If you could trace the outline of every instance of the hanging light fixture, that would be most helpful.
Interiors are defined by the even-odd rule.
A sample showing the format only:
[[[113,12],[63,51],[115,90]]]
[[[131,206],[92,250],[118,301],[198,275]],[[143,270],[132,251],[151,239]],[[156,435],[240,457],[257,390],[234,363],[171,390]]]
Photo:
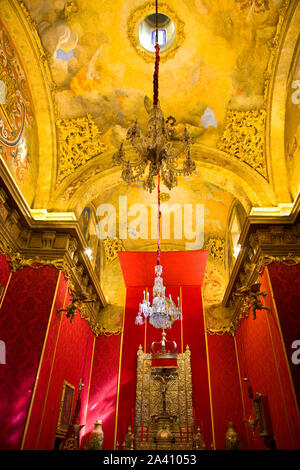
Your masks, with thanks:
[[[148,177],[145,183],[145,188],[151,192],[154,187],[153,177],[158,176],[157,192],[158,204],[158,235],[157,264],[155,267],[155,276],[152,305],[150,304],[149,293],[144,291],[144,297],[142,301],[139,305],[139,310],[136,319],[136,324],[141,326],[149,317],[149,323],[155,327],[163,330],[162,345],[164,348],[165,342],[164,330],[171,328],[174,322],[182,317],[178,296],[178,305],[176,305],[171,296],[166,297],[162,276],[162,267],[160,263],[160,221],[161,217],[160,200],[160,179],[161,175],[164,182],[170,190],[177,182],[175,174],[190,174],[195,169],[195,165],[190,156],[190,138],[186,130],[185,133],[185,148],[188,152],[181,171],[175,166],[175,162],[178,156],[170,146],[169,137],[169,130],[159,106],[158,97],[158,80],[159,58],[158,29],[158,5],[156,0],[156,39],[155,48],[156,52],[155,65],[153,84],[154,91],[153,108],[150,114],[148,134],[144,141],[140,137],[141,135],[136,122],[126,136],[132,141],[134,147],[140,155],[140,162],[133,166],[129,161],[123,169],[122,176],[125,181],[130,182],[141,175],[150,161]],[[123,148],[122,145],[119,154],[120,161],[124,161],[122,157]]]
[[[161,233],[160,228],[161,211],[160,206],[160,173],[158,173],[158,184],[157,188],[158,198],[158,240],[157,259],[157,263],[154,269],[155,271],[155,278],[153,290],[153,296],[152,307],[149,298],[149,292],[144,292],[144,297],[142,301],[139,305],[139,310],[135,322],[138,325],[142,325],[149,316],[149,323],[153,325],[156,328],[162,329],[164,334],[164,330],[171,328],[174,322],[183,317],[180,308],[180,300],[178,296],[178,305],[176,305],[171,296],[171,294],[166,298],[165,293],[166,288],[163,284],[162,273],[162,267],[160,263],[160,256],[161,252],[160,245],[160,237]],[[162,339],[162,347],[164,343]]]
[[[152,305],[149,298],[149,293],[144,291],[144,298],[140,304],[135,323],[141,326],[149,317],[149,323],[155,327],[163,330],[161,344],[164,351],[166,341],[164,330],[171,328],[174,322],[182,317],[179,296],[177,306],[171,296],[166,297],[162,276],[162,267],[160,263],[160,221],[161,217],[160,200],[160,180],[161,176],[165,185],[170,189],[177,185],[177,175],[191,175],[195,170],[195,164],[191,157],[191,139],[186,128],[183,137],[184,146],[179,151],[171,146],[172,126],[169,119],[165,120],[159,105],[158,94],[159,51],[158,36],[158,0],[155,4],[156,31],[155,52],[155,65],[153,83],[153,107],[150,113],[147,135],[143,137],[136,121],[127,131],[127,138],[131,143],[137,156],[135,160],[126,160],[125,155],[124,143],[122,143],[119,150],[113,157],[114,164],[122,166],[122,179],[129,184],[135,181],[143,175],[148,165],[149,167],[148,175],[144,183],[144,188],[151,192],[155,188],[154,177],[158,179],[157,187],[158,209],[158,235],[157,264],[155,268],[155,276]],[[179,169],[177,161],[180,155],[185,155],[183,166]]]
[[[177,176],[190,176],[196,169],[195,163],[191,157],[191,138],[186,127],[181,140],[182,144],[180,149],[173,147],[171,141],[174,131],[174,118],[169,117],[166,121],[160,108],[158,96],[158,82],[159,64],[160,58],[159,54],[160,48],[158,41],[158,2],[155,0],[155,6],[156,10],[155,15],[156,20],[155,59],[155,65],[153,81],[153,107],[150,113],[147,132],[144,136],[136,120],[127,131],[126,140],[130,142],[135,156],[131,158],[126,158],[126,152],[125,143],[122,142],[118,151],[113,156],[113,165],[121,165],[122,169],[121,177],[128,184],[136,181],[142,178],[148,167],[148,173],[144,181],[144,188],[151,192],[155,187],[154,179],[160,173],[164,184],[170,190],[178,184]],[[180,156],[185,160],[180,168],[178,160]]]

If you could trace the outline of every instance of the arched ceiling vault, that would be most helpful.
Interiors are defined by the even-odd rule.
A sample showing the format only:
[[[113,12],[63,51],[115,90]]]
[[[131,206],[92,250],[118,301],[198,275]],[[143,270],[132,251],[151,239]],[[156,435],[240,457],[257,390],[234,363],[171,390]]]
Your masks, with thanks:
[[[165,112],[176,115],[178,134],[186,124],[194,137],[193,155],[197,163],[198,174],[192,179],[203,178],[230,193],[241,201],[247,211],[253,206],[270,206],[291,200],[285,157],[284,132],[282,124],[285,110],[287,81],[297,42],[297,25],[299,21],[299,3],[268,0],[266,9],[260,9],[257,2],[249,3],[230,0],[221,3],[214,0],[180,3],[170,0],[167,8],[183,25],[178,47],[169,58],[164,55],[161,67],[161,100]],[[39,169],[34,199],[28,202],[34,207],[43,207],[49,210],[81,210],[83,203],[91,203],[108,186],[117,185],[120,168],[111,168],[111,157],[123,138],[129,123],[137,117],[145,127],[151,91],[153,64],[135,49],[136,45],[129,33],[131,23],[144,3],[117,2],[112,9],[106,1],[100,23],[96,2],[92,9],[87,2],[54,2],[1,0],[1,15],[22,59],[32,96],[38,139],[38,151],[32,158],[37,159]],[[63,163],[62,146],[66,140],[66,127],[80,135],[87,120],[94,133],[89,137],[94,142],[98,139],[98,157],[83,148],[84,159],[79,162],[66,151],[66,158],[73,166],[65,174],[59,173]],[[241,150],[245,133],[251,127],[260,135],[260,140]],[[211,113],[208,125],[203,125],[206,109]]]
[[[285,127],[287,98],[291,95],[292,78],[291,73],[299,52],[300,2],[292,2],[284,23],[284,27],[280,39],[279,45],[270,79],[268,99],[268,116],[266,124],[266,154],[270,171],[272,185],[279,201],[282,202],[291,202],[297,195],[289,180],[286,162],[286,150]],[[297,178],[297,184],[299,181],[299,174]]]
[[[196,175],[190,178],[196,183],[198,177],[229,192],[243,204],[247,213],[252,206],[270,206],[278,204],[276,198],[269,183],[253,169],[246,164],[230,157],[224,152],[196,143],[193,148],[193,154],[197,167]],[[67,178],[53,194],[50,204],[51,210],[76,210],[80,213],[84,206],[95,199],[104,198],[105,191],[120,184],[120,167],[112,167],[112,154],[109,151],[76,171],[71,177]]]
[[[51,90],[50,72],[42,44],[29,15],[26,15],[26,11],[18,1],[10,0],[1,0],[0,17],[7,30],[20,58],[26,74],[27,81],[30,91],[33,105],[34,121],[36,128],[38,143],[34,153],[30,154],[29,159],[37,161],[38,171],[38,177],[34,180],[35,192],[36,193],[27,198],[27,194],[23,194],[29,205],[37,207],[47,207],[51,192],[54,186],[56,177],[57,151],[53,96]],[[24,191],[22,184],[20,189]]]

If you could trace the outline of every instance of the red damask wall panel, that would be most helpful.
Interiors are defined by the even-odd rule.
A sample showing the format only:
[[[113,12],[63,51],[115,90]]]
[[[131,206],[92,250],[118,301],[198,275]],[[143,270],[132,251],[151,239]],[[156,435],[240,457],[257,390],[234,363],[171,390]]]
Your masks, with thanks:
[[[288,266],[283,264],[273,263],[267,267],[271,283],[282,334],[285,345],[287,357],[293,381],[298,403],[298,407],[300,407],[300,364],[296,363],[292,360],[292,356],[295,351],[292,345],[295,340],[300,341],[300,265],[292,265]],[[298,347],[299,350],[299,342]]]
[[[6,360],[7,364],[0,366],[0,414],[1,418],[0,437],[0,449],[16,449],[20,448],[22,437],[33,390],[53,299],[59,271],[49,267],[44,267],[37,269],[26,267],[12,275],[0,312],[0,324],[1,338],[6,344],[7,355]]]
[[[42,421],[43,421],[45,402],[48,395],[48,387],[53,367],[55,357],[54,356],[55,346],[56,346],[61,320],[61,315],[56,315],[57,309],[62,308],[66,299],[67,282],[68,282],[63,273],[60,273],[59,284],[57,290],[54,306],[50,320],[50,324],[48,329],[45,347],[43,353],[41,365],[33,398],[25,436],[24,437],[23,449],[36,449],[40,437]]]
[[[8,262],[5,256],[1,254],[0,255],[0,283],[1,289],[0,298],[0,302],[4,293],[9,277],[11,270],[10,272],[10,267]],[[1,340],[1,336],[0,338]]]
[[[37,449],[53,449],[55,440],[56,429],[63,384],[64,380],[75,387],[75,394],[73,404],[73,411],[75,407],[81,377],[85,386],[81,395],[81,424],[84,424],[87,397],[91,363],[93,350],[94,336],[90,329],[87,321],[81,318],[78,311],[72,325],[65,312],[55,313],[59,318],[60,323],[55,343],[55,345],[53,340],[54,351],[49,349],[47,361],[51,360],[51,366],[50,373],[44,400],[43,413],[41,420],[40,428],[35,447]],[[52,326],[57,330],[57,324]],[[68,303],[69,299],[65,302]]]
[[[82,440],[82,446],[86,445],[88,441],[90,433],[93,430],[96,420],[102,419],[103,423],[104,439],[103,450],[109,450],[113,449],[114,443],[115,420],[116,412],[117,391],[119,366],[121,335],[114,336],[100,336],[96,338],[95,343],[91,378],[87,411],[87,418],[86,425],[83,431],[84,436]]]
[[[183,347],[189,346],[191,353],[191,362],[193,386],[193,404],[195,412],[195,426],[201,425],[203,436],[207,448],[210,448],[213,441],[211,409],[211,403],[209,391],[209,373],[207,363],[207,355],[204,324],[202,298],[201,286],[182,286],[182,301],[183,323]]]
[[[145,327],[141,326],[135,325],[135,319],[138,311],[139,303],[143,297],[143,291],[146,287],[127,287],[124,325],[124,335],[123,339],[120,378],[119,404],[118,409],[117,432],[117,441],[121,444],[124,440],[125,434],[129,425],[132,425],[132,421],[133,411],[135,407],[136,381],[137,359],[137,351],[140,344],[144,348],[145,334]]]
[[[266,290],[265,304],[271,308],[273,312],[257,311],[256,321],[252,317],[252,312],[247,319],[243,320],[236,336],[238,356],[242,377],[247,377],[254,393],[257,392],[267,396],[269,404],[274,435],[278,449],[299,449],[299,424],[297,424],[297,412],[287,366],[286,358],[270,290],[266,271],[261,278],[262,288]],[[250,432],[251,441],[250,445],[252,449],[261,449],[265,446],[261,437],[253,439]],[[250,412],[246,386],[244,387],[244,398]]]
[[[233,337],[226,334],[221,336],[213,335],[208,335],[208,343],[210,370],[214,425],[216,444],[216,449],[221,450],[225,449],[225,436],[228,423],[230,420],[234,423],[244,449],[248,449],[248,435],[244,422],[242,397],[234,341]]]

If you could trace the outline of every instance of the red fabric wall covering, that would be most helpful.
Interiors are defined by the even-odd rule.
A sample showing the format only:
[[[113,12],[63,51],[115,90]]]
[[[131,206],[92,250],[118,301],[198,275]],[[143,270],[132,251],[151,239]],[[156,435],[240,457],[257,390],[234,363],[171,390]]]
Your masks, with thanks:
[[[206,448],[209,449],[214,442],[213,436],[210,395],[209,386],[209,376],[207,362],[207,356],[205,336],[201,286],[182,286],[182,301],[183,323],[183,347],[185,351],[187,344],[191,352],[191,361],[193,388],[193,404],[195,411],[195,426],[201,426]]]
[[[299,449],[299,426],[295,421],[295,402],[294,398],[279,330],[266,272],[261,278],[262,286],[268,293],[264,303],[272,309],[272,313],[264,311],[257,311],[256,321],[252,319],[252,313],[243,321],[237,332],[236,339],[237,348],[242,377],[247,377],[254,393],[257,392],[268,396],[269,405],[274,435],[278,449]],[[250,432],[252,449],[264,449],[263,439],[257,437],[253,440]],[[249,400],[246,387],[244,387],[244,396],[250,412]]]
[[[287,358],[293,381],[298,403],[298,410],[300,406],[300,364],[294,364],[292,361],[292,354],[296,351],[292,347],[292,343],[296,340],[300,341],[300,265],[288,266],[276,263],[272,263],[267,269],[272,287],[275,303],[275,308],[277,311],[286,351]]]
[[[141,326],[135,325],[135,319],[138,312],[139,304],[143,297],[143,291],[147,287],[128,287],[126,291],[126,301],[124,323],[124,332],[122,350],[120,377],[120,383],[117,428],[117,442],[123,443],[128,426],[132,424],[132,417],[135,406],[136,382],[137,358],[137,351],[140,344],[144,349],[145,331],[145,327]]]
[[[49,358],[52,363],[50,373],[46,394],[44,401],[43,417],[40,426],[40,430],[35,447],[37,449],[53,449],[54,445],[62,389],[64,380],[75,387],[75,394],[73,404],[73,412],[75,407],[78,393],[78,389],[81,377],[86,386],[81,395],[81,420],[83,420],[87,397],[94,338],[87,321],[81,318],[78,311],[72,325],[64,312],[59,312],[58,316],[61,322],[56,344],[54,350],[49,347],[47,357],[45,355],[45,361],[49,369]],[[68,304],[70,298],[67,298],[66,305]],[[57,330],[57,323],[55,327]]]
[[[27,267],[14,273],[11,278],[0,312],[0,323],[1,339],[5,341],[7,355],[6,360],[8,364],[0,366],[0,414],[1,418],[0,437],[0,448],[5,449],[19,449],[20,447],[29,406],[34,385],[47,326],[58,276],[58,270],[46,266],[38,269],[34,269]]]
[[[5,291],[9,277],[11,272],[9,263],[4,255],[0,254],[0,284],[2,288],[2,289],[0,297],[0,305],[4,294],[5,294]],[[0,334],[0,340],[1,338],[1,332]]]
[[[115,421],[119,365],[120,351],[121,335],[113,336],[100,336],[96,338],[95,343],[91,378],[87,411],[87,419],[85,428],[83,429],[82,448],[87,444],[90,434],[94,427],[96,420],[102,419],[103,423],[104,438],[103,449],[108,450],[113,449],[114,443]]]
[[[31,406],[30,414],[28,417],[28,422],[26,432],[24,436],[23,449],[35,449],[39,440],[44,411],[45,400],[48,394],[48,386],[52,371],[54,359],[54,353],[56,344],[58,337],[59,329],[62,317],[56,313],[58,309],[63,308],[66,298],[68,282],[63,273],[61,272],[53,309],[42,358],[41,359],[41,364],[34,394]]]
[[[221,336],[215,335],[208,335],[208,345],[210,365],[211,381],[211,387],[216,445],[216,449],[221,450],[225,449],[225,438],[228,422],[233,421],[244,449],[248,449],[248,439],[247,432],[244,421],[242,397],[234,341],[233,337],[226,334]]]

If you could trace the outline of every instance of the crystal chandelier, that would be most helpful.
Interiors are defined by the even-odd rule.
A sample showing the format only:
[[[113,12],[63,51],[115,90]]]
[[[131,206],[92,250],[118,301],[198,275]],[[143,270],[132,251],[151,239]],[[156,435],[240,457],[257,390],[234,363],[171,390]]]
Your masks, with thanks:
[[[140,304],[135,323],[141,326],[149,317],[149,323],[156,328],[163,330],[161,343],[164,351],[165,343],[165,335],[164,330],[171,328],[174,322],[182,318],[179,297],[177,306],[171,296],[166,297],[162,276],[162,267],[160,263],[160,221],[161,217],[160,200],[160,182],[161,176],[164,183],[170,191],[177,183],[177,175],[191,175],[195,170],[195,164],[191,157],[191,139],[186,128],[183,137],[183,147],[179,151],[172,147],[170,140],[173,134],[171,118],[165,120],[158,101],[158,80],[159,58],[158,29],[158,1],[155,2],[156,12],[156,23],[155,66],[153,84],[153,107],[150,113],[147,135],[143,136],[136,121],[127,131],[127,135],[137,156],[134,160],[126,160],[123,142],[119,150],[113,157],[114,164],[122,166],[122,178],[128,185],[141,177],[149,165],[148,175],[144,183],[144,188],[151,192],[155,187],[154,178],[157,177],[158,213],[158,237],[157,264],[155,268],[155,276],[152,305],[150,304],[149,293],[144,291],[144,298]],[[185,155],[183,166],[179,169],[177,161],[180,155]]]
[[[142,178],[148,167],[148,173],[144,180],[143,187],[151,192],[155,187],[154,178],[160,173],[164,184],[170,190],[178,184],[177,180],[177,176],[187,176],[192,174],[196,168],[195,163],[191,157],[191,138],[186,128],[181,139],[181,146],[180,150],[172,146],[171,140],[174,133],[174,123],[175,119],[171,116],[165,120],[159,104],[158,95],[158,80],[159,62],[160,58],[159,53],[160,48],[158,42],[158,8],[156,0],[156,26],[155,65],[153,81],[153,107],[150,113],[147,132],[144,136],[136,120],[127,131],[126,140],[130,142],[135,156],[131,158],[126,157],[125,146],[124,142],[122,142],[119,149],[113,156],[113,164],[122,166],[122,172],[121,177],[128,184],[134,182]],[[184,158],[183,165],[179,167],[178,157]]]
[[[153,299],[152,306],[150,305],[149,296],[149,291],[147,294],[147,298],[144,290],[144,299],[139,305],[139,311],[135,323],[138,325],[142,325],[149,316],[149,323],[153,325],[155,328],[162,329],[167,329],[171,328],[174,322],[182,317],[182,314],[180,310],[179,297],[178,298],[178,307],[172,299],[171,294],[167,298],[165,295],[165,288],[163,284],[163,280],[161,276],[162,272],[162,266],[158,264],[155,267],[155,280],[153,290]]]

